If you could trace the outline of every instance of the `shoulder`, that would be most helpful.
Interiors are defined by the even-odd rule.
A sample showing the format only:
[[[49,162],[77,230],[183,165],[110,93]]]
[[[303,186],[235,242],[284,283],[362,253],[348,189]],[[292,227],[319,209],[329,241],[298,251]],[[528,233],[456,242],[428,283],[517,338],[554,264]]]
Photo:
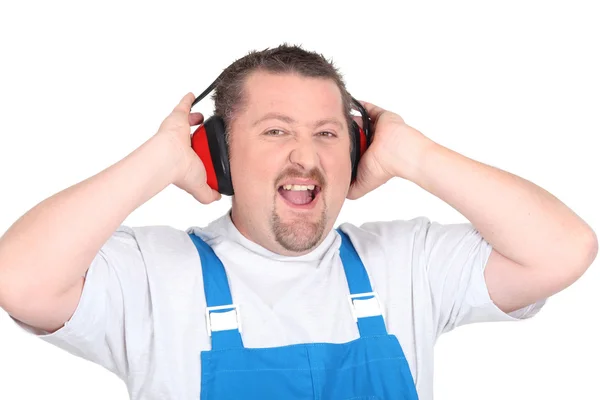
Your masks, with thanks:
[[[128,267],[133,263],[147,264],[156,261],[164,262],[169,259],[193,256],[195,248],[189,236],[190,233],[199,228],[191,228],[185,230],[165,225],[135,226],[120,225],[109,238],[100,250],[99,255],[106,259],[110,265]]]
[[[166,225],[132,226],[121,225],[114,233],[110,240],[125,243],[131,243],[135,242],[138,246],[143,247],[150,246],[154,248],[170,248],[174,246],[178,247],[183,244],[190,244],[189,234],[194,233],[203,237],[212,237],[213,235],[202,228],[196,227],[192,227],[185,229],[181,229]]]
[[[349,223],[344,223],[339,226],[340,230],[347,234],[359,254],[366,255],[375,251],[382,252],[386,258],[399,258],[406,262],[410,261],[416,265],[426,257],[437,254],[440,258],[450,257],[455,252],[471,253],[473,249],[484,244],[484,240],[470,222],[448,223],[441,223],[433,221],[423,215],[407,220],[398,220],[366,222],[360,225]]]
[[[426,216],[421,216],[406,220],[372,221],[358,225],[350,223],[342,223],[338,228],[348,235],[353,242],[362,243],[361,242],[386,244],[389,243],[397,243],[400,241],[413,241],[417,238],[425,233],[431,224],[431,221]]]
[[[423,249],[422,239],[430,224],[428,217],[420,216],[406,220],[373,221],[360,224],[342,223],[338,228],[347,235],[359,255],[368,264],[381,266],[386,265],[390,268],[396,268],[399,264],[408,270],[417,266]]]
[[[474,226],[468,221],[463,222],[443,223],[430,220],[428,217],[422,216],[407,220],[398,220],[367,222],[358,226],[350,223],[345,223],[340,225],[340,229],[357,241],[374,240],[384,243],[392,243],[396,244],[400,241],[409,241],[429,246],[433,246],[439,243],[455,245],[466,240],[472,239],[476,241],[482,239],[480,234]]]

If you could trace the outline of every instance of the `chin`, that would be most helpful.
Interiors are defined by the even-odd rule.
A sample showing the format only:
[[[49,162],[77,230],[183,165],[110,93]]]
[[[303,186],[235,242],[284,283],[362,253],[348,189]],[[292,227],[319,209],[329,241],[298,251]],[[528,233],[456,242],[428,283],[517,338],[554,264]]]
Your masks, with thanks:
[[[311,221],[314,219],[307,216],[301,215],[297,217],[287,218],[284,220],[274,211],[271,220],[271,226],[275,239],[284,249],[294,252],[304,252],[314,249],[321,241],[325,232],[326,222],[326,215],[324,210],[316,221]]]

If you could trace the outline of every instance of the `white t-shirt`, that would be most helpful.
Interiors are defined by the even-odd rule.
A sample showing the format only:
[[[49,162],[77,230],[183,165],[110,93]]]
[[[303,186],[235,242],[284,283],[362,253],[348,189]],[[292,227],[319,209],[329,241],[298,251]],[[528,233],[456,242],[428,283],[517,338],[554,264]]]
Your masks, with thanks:
[[[295,257],[278,255],[245,238],[233,224],[228,213],[204,228],[192,227],[186,232],[165,226],[135,227],[121,226],[104,245],[90,267],[79,304],[72,318],[60,329],[52,334],[36,331],[19,322],[19,326],[48,342],[105,367],[125,381],[132,400],[198,399],[200,392],[200,352],[211,348],[204,317],[205,300],[199,255],[187,233],[193,231],[209,244],[224,264],[234,302],[240,305],[244,347],[272,347],[311,342],[343,343],[358,338],[358,330],[352,316],[348,299],[349,290],[339,255],[340,237],[334,229],[318,247],[308,254]],[[442,225],[420,217],[406,221],[372,222],[357,226],[347,223],[340,226],[349,236],[368,271],[373,289],[380,295],[388,332],[399,339],[412,373],[420,400],[432,400],[434,345],[439,335],[467,323],[528,318],[536,314],[545,300],[509,314],[503,313],[490,299],[484,279],[483,271],[492,248],[469,223]]]

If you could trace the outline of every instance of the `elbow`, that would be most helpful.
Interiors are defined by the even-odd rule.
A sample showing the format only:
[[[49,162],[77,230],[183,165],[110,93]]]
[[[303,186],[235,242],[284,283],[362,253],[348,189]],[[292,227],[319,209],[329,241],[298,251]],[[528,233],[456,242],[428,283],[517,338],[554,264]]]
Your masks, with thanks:
[[[584,241],[584,249],[582,250],[582,254],[584,258],[583,264],[584,272],[592,264],[597,256],[598,252],[598,240],[597,236],[594,231],[590,228],[587,235]]]
[[[572,263],[571,274],[572,281],[574,281],[581,277],[593,263],[597,256],[598,252],[598,239],[594,231],[588,227],[583,234],[579,235],[577,242],[572,247]]]
[[[594,231],[590,228],[586,228],[585,232],[578,235],[573,239],[560,257],[557,257],[548,265],[550,268],[545,269],[544,278],[548,283],[552,282],[552,293],[555,293],[568,287],[581,278],[593,263],[598,253],[598,240]]]

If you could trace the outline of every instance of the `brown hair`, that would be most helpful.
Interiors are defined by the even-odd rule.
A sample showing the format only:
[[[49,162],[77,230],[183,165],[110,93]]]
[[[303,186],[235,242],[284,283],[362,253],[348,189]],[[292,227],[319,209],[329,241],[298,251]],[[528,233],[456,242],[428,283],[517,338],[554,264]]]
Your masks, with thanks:
[[[224,70],[217,82],[212,96],[215,106],[214,114],[222,117],[226,126],[230,126],[235,114],[243,108],[245,104],[244,84],[247,76],[254,71],[261,70],[276,73],[297,73],[303,76],[330,79],[334,81],[340,90],[342,96],[343,110],[349,128],[352,121],[351,111],[353,107],[352,99],[346,88],[342,76],[333,63],[320,54],[302,49],[300,45],[290,45],[284,43],[275,48],[258,51],[254,50],[234,62]],[[230,144],[230,133],[228,128],[226,135],[227,143]]]

